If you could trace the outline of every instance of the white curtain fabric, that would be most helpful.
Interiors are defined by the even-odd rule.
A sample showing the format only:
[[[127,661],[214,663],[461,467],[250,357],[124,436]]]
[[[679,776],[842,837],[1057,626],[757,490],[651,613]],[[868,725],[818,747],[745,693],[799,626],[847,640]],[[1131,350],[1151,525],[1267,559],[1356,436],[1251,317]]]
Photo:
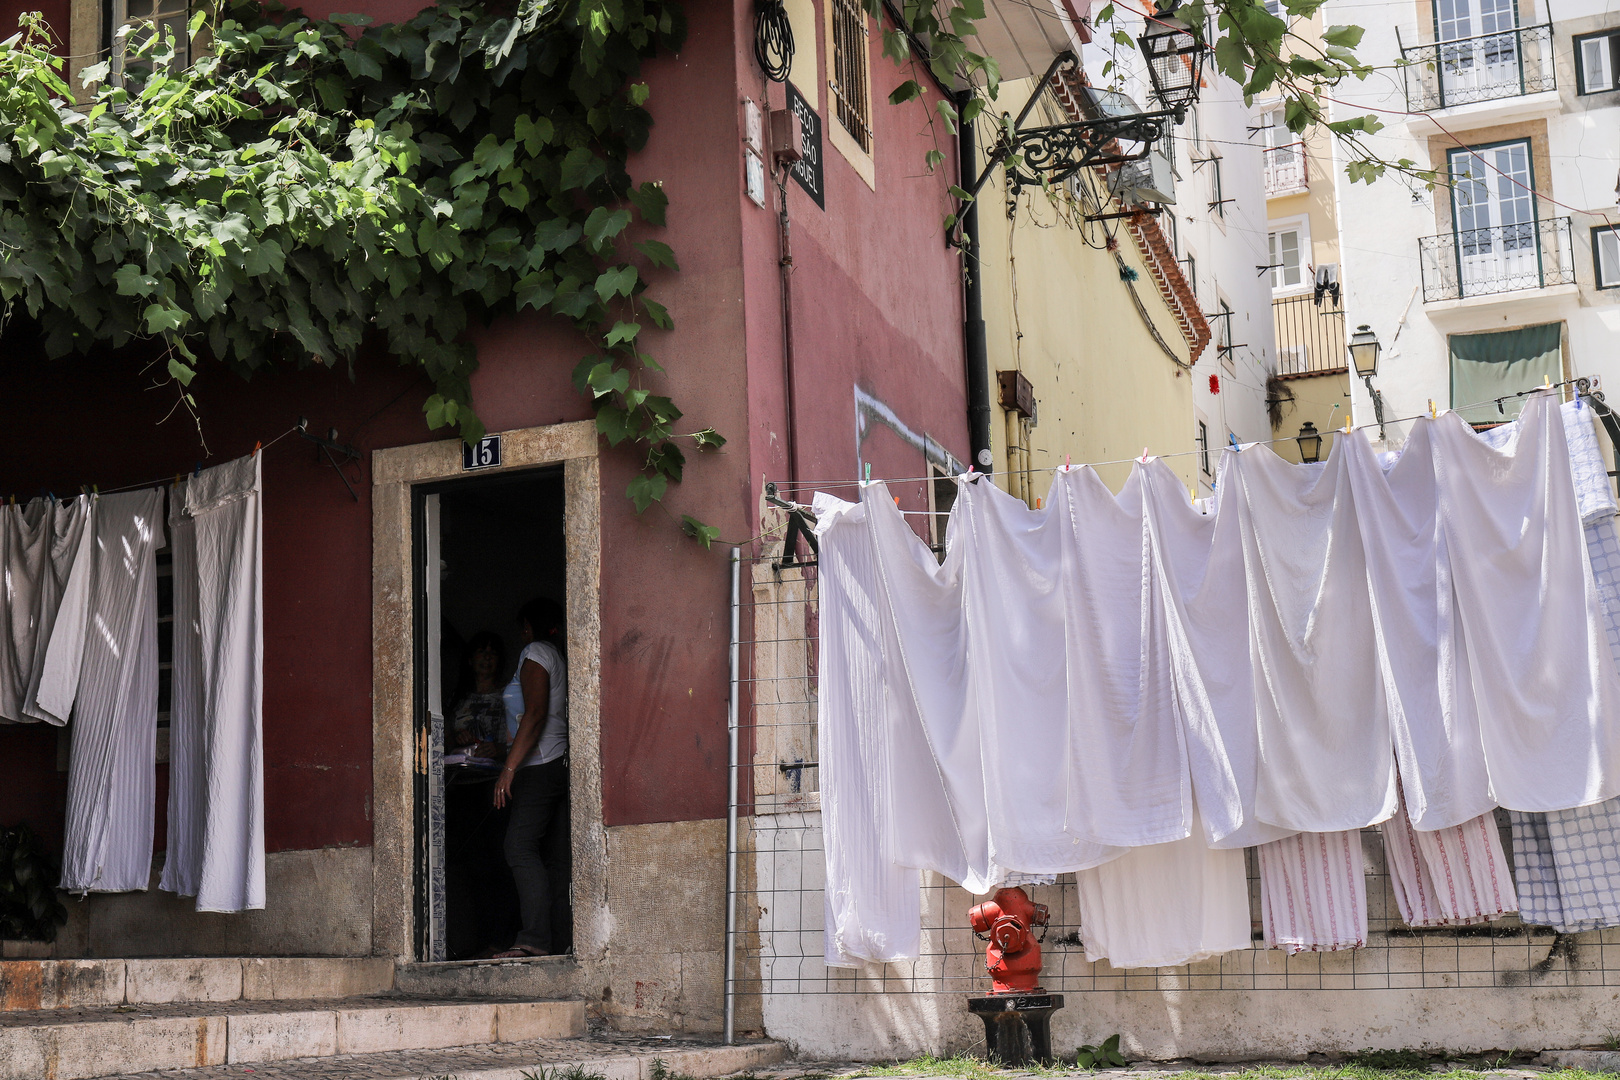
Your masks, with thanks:
[[[1327,463],[1291,466],[1263,446],[1223,454],[1218,507],[1203,515],[1163,462],[1144,462],[1116,499],[1088,469],[1060,470],[1046,509],[1033,512],[978,479],[961,482],[943,565],[917,537],[880,486],[857,506],[820,496],[822,635],[821,750],[831,963],[912,956],[916,881],[898,868],[934,870],[979,893],[1012,873],[1082,872],[1194,831],[1209,849],[1285,843],[1298,832],[1347,854],[1359,828],[1390,818],[1403,795],[1417,831],[1461,827],[1499,804],[1519,810],[1564,810],[1610,799],[1620,787],[1620,686],[1583,543],[1570,439],[1553,393],[1532,396],[1512,429],[1483,439],[1454,414],[1418,422],[1399,460],[1380,460],[1362,436],[1339,436]],[[1345,947],[1365,938],[1365,898],[1348,879],[1302,877],[1273,856],[1275,884],[1360,909],[1332,923],[1323,942],[1276,919],[1280,947]],[[1131,955],[1174,955],[1177,928],[1165,926],[1160,948],[1121,944]]]
[[[0,722],[22,723],[45,722],[60,726],[67,718],[53,715],[39,706],[36,696],[45,673],[46,656],[64,593],[76,562],[88,548],[91,532],[87,527],[95,500],[83,496],[65,503],[49,498],[36,499],[25,505],[0,506]]]
[[[52,639],[39,699],[52,715],[73,717],[61,888],[75,893],[146,890],[150,877],[153,837],[158,668],[155,551],[164,544],[163,491],[147,490],[97,497],[90,557],[75,566],[69,591],[81,584],[86,593],[82,634],[76,642],[66,640],[61,618]]]
[[[201,642],[199,622],[196,529],[194,520],[186,513],[184,481],[173,489],[169,501],[168,523],[172,562],[172,624],[167,844],[159,888],[185,897],[198,895],[203,847],[202,827],[206,777]]]
[[[1403,805],[1396,814],[1380,825],[1391,884],[1403,922],[1412,927],[1463,925],[1492,920],[1518,909],[1511,869],[1502,848],[1494,813],[1488,813],[1459,826],[1422,832],[1413,827]]]
[[[160,888],[195,898],[199,911],[234,912],[265,907],[262,718],[262,529],[260,459],[255,454],[203,471],[185,484],[170,515],[174,536],[175,603],[168,850]]]
[[[1258,846],[1262,934],[1265,945],[1291,954],[1306,951],[1334,951],[1365,946],[1368,930],[1365,878],[1359,830],[1302,833]]]
[[[1240,850],[1213,850],[1206,845],[1201,831],[1175,842],[1132,848],[1117,859],[1075,875],[1082,920],[1081,934],[1088,961],[1106,960],[1115,968],[1178,966],[1248,947],[1252,936],[1244,853]]]

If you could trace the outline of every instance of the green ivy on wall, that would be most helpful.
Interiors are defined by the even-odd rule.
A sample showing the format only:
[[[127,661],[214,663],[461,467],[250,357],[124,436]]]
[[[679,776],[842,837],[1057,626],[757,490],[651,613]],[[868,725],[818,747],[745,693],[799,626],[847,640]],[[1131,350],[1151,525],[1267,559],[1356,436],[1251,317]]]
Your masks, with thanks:
[[[190,386],[205,361],[217,360],[246,375],[272,364],[349,366],[365,338],[377,335],[400,362],[423,370],[436,387],[424,406],[430,428],[453,427],[470,440],[483,433],[469,394],[477,357],[465,334],[472,325],[527,308],[565,317],[596,346],[575,369],[574,383],[594,401],[597,426],[611,444],[638,444],[644,467],[626,492],[641,512],[683,474],[675,403],[642,387],[643,372],[661,370],[643,346],[647,330],[672,326],[668,310],[646,295],[648,267],[677,268],[674,252],[658,239],[626,240],[633,220],[662,227],[668,200],[658,183],[634,183],[625,166],[649,137],[648,86],[634,81],[644,60],[679,47],[685,33],[681,9],[671,0],[525,0],[510,16],[479,6],[439,5],[402,24],[370,28],[358,15],[318,21],[278,6],[235,0],[213,17],[194,15],[189,33],[210,44],[189,67],[175,63],[173,39],[128,40],[129,58],[116,78],[104,62],[84,72],[90,100],[77,105],[39,16],[24,16],[22,33],[0,44],[0,301],[7,317],[18,305],[42,325],[51,355],[147,339],[158,342],[181,402],[194,407]],[[725,440],[708,429],[683,436],[701,449]],[[689,519],[686,531],[707,541],[712,531]]]

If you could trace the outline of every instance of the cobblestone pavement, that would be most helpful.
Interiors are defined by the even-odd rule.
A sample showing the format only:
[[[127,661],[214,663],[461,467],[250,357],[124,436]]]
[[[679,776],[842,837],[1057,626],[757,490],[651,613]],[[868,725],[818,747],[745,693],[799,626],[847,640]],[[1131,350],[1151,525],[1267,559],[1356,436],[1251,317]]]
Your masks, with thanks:
[[[595,1031],[585,1039],[540,1040],[480,1046],[328,1057],[127,1074],[105,1080],[276,1080],[396,1080],[419,1077],[432,1078],[506,1070],[516,1079],[525,1070],[536,1073],[580,1063],[589,1071],[592,1060],[605,1062],[652,1055],[662,1052],[718,1049],[718,1043],[679,1039],[659,1039]]]

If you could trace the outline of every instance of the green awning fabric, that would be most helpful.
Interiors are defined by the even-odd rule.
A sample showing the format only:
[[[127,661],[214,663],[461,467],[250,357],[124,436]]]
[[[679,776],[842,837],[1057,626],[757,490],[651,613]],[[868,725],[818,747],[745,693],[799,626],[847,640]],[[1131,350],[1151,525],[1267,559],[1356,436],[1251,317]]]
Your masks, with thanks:
[[[1494,423],[1516,418],[1522,406],[1522,398],[1504,399],[1500,413],[1493,399],[1562,381],[1561,322],[1501,332],[1449,336],[1452,406],[1469,423]]]

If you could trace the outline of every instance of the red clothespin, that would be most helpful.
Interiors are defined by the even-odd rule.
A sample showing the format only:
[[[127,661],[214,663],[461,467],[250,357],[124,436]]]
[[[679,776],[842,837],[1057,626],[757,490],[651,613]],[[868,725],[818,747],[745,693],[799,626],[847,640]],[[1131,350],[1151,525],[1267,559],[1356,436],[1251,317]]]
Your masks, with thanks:
[[[1065,459],[1065,464],[1064,468],[1065,472],[1069,471],[1071,467],[1071,460],[1070,455],[1066,454]]]
[[[1138,460],[1145,465],[1148,461],[1148,447],[1144,446],[1141,457]]]
[[[262,446],[262,442],[256,441],[256,442],[251,455],[249,456],[256,456],[260,450]]]

